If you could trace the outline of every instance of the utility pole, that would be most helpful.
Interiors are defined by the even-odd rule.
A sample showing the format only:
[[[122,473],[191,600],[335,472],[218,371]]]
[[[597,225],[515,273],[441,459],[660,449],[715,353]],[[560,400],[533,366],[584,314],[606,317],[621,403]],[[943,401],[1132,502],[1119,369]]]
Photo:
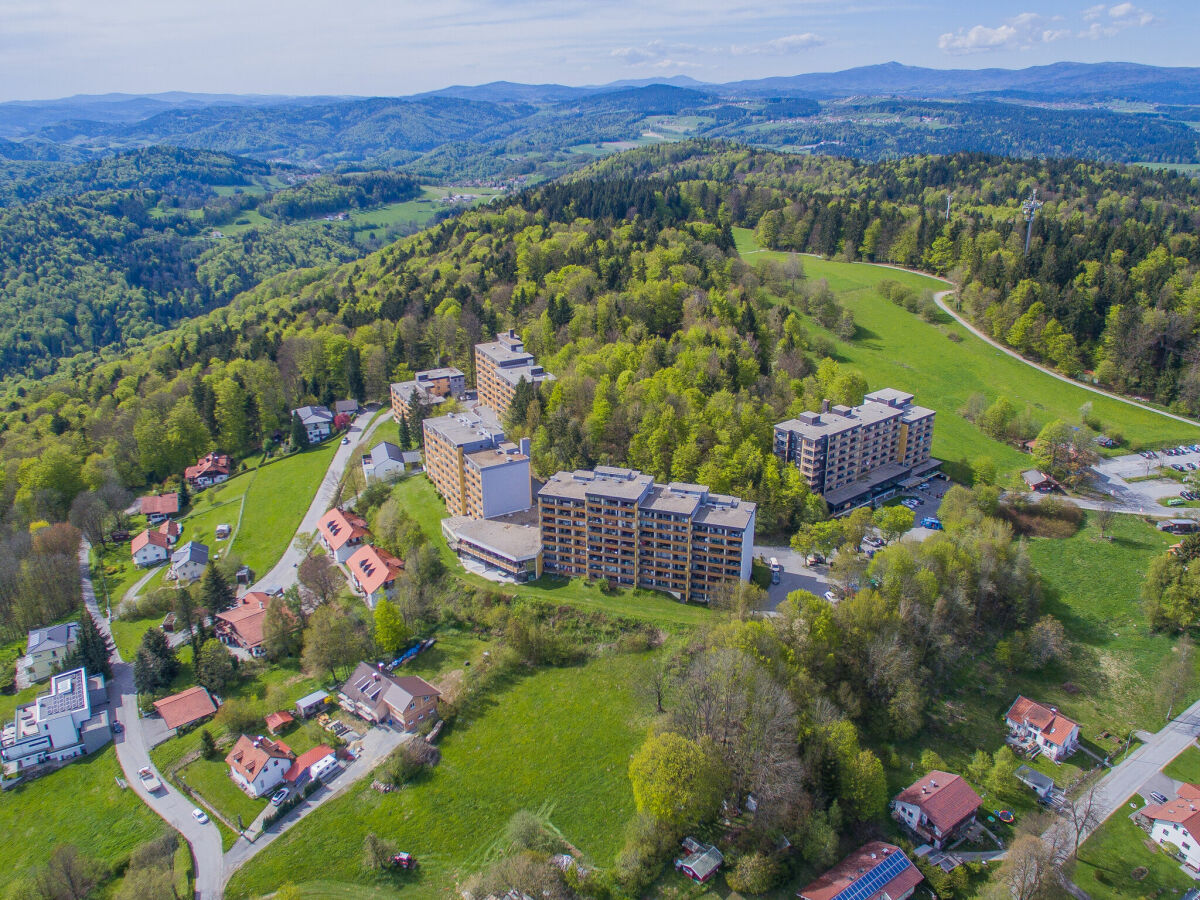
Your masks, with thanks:
[[[1033,187],[1029,198],[1023,202],[1022,207],[1023,215],[1027,224],[1027,231],[1025,243],[1025,257],[1029,255],[1031,242],[1032,226],[1036,213],[1044,204],[1036,198],[1037,189]]]
[[[947,222],[950,220],[951,210],[951,206],[954,196],[954,192],[948,192],[946,200],[946,207],[945,218]]]

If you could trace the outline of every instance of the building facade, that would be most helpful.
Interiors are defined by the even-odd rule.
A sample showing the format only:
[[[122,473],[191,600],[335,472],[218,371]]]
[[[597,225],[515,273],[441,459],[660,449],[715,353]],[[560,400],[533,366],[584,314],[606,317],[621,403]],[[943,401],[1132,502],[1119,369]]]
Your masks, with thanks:
[[[590,471],[560,472],[550,478],[538,493],[538,513],[542,534],[544,571],[567,576],[609,580],[621,585],[664,590],[684,600],[707,602],[720,584],[750,578],[757,505],[737,498],[711,493],[705,486],[683,483],[659,484],[637,470],[614,467],[599,467]]]
[[[490,409],[479,407],[476,411],[426,419],[423,424],[426,472],[446,503],[448,515],[488,518],[529,509],[532,504],[530,469],[527,440],[518,446],[506,440],[498,419]]]
[[[30,684],[42,681],[49,678],[56,667],[61,666],[66,658],[77,647],[80,625],[76,621],[32,630],[27,633],[27,654],[19,659],[18,664]]]
[[[503,417],[511,405],[518,384],[524,380],[535,386],[554,380],[554,376],[546,372],[524,348],[523,341],[512,329],[497,335],[497,341],[477,344],[475,348],[476,382],[479,401]]]
[[[460,516],[443,519],[441,523],[443,534],[449,546],[459,557],[469,559],[491,571],[500,572],[518,582],[533,581],[542,575],[542,538],[538,528],[519,524],[470,518]]]
[[[389,722],[408,731],[415,730],[421,722],[438,718],[438,702],[441,695],[439,690],[418,676],[396,676],[361,662],[339,691],[338,702],[342,708],[371,723]]]
[[[890,805],[893,817],[913,832],[920,840],[940,849],[963,836],[975,822],[977,812],[982,802],[980,797],[961,776],[935,769],[894,797]]]
[[[103,676],[98,674],[89,676],[84,668],[79,668],[52,676],[49,690],[31,703],[17,708],[12,722],[5,725],[0,736],[0,755],[6,773],[11,774],[48,762],[64,761],[93,752],[113,739],[108,711],[95,709],[107,703],[107,692]]]
[[[427,407],[443,403],[446,398],[456,398],[462,396],[466,390],[465,374],[453,366],[416,372],[414,379],[390,385],[390,401],[394,419],[397,423],[407,414],[412,395],[416,393],[420,402]]]
[[[813,491],[821,495],[835,514],[890,496],[907,479],[932,472],[940,464],[930,458],[935,411],[913,404],[913,395],[889,388],[866,394],[862,405],[854,407],[824,403],[821,412],[807,412],[775,426],[774,453],[782,460],[797,467]]]

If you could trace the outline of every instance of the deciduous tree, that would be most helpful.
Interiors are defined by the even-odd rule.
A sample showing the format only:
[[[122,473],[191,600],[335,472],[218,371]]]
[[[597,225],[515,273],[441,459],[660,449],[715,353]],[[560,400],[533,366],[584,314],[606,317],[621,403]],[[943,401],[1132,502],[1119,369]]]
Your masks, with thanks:
[[[647,739],[630,760],[630,774],[635,802],[638,809],[671,826],[693,825],[703,822],[715,813],[720,802],[723,787],[721,774],[713,759],[695,742],[672,732],[662,732]]]

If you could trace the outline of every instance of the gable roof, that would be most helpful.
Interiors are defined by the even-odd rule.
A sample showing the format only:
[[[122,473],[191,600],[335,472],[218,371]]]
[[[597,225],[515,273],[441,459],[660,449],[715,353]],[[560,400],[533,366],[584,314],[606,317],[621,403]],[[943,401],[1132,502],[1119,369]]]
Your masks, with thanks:
[[[960,775],[934,770],[897,795],[895,801],[916,805],[942,834],[949,832],[974,813],[982,803],[981,798]]]
[[[183,691],[154,702],[154,706],[168,728],[176,728],[189,724],[216,712],[217,707],[208,691],[202,686],[194,686]]]
[[[340,414],[349,414],[357,412],[360,408],[358,402],[352,399],[334,401],[334,412]]]
[[[261,592],[247,592],[234,608],[217,614],[216,618],[227,624],[241,639],[248,649],[261,645],[263,638],[263,629],[266,613],[266,607],[271,595]]]
[[[1006,720],[1019,724],[1029,724],[1040,731],[1044,739],[1060,747],[1066,743],[1077,724],[1054,709],[1019,695],[1006,714]]]
[[[399,462],[404,462],[404,453],[399,446],[388,441],[381,441],[372,448],[369,454],[370,464],[374,466],[379,464],[386,460],[391,460]]]
[[[185,479],[194,480],[205,475],[229,475],[231,463],[228,455],[214,452],[210,452],[200,459],[196,464],[185,469]]]
[[[35,629],[28,632],[27,641],[27,653],[31,653],[54,649],[62,649],[67,647],[72,640],[76,639],[80,626],[78,622],[72,622]]]
[[[166,549],[170,547],[170,542],[168,536],[160,529],[147,529],[137,535],[131,542],[131,553],[135,554],[148,545],[152,545]]]
[[[433,695],[440,698],[440,690],[418,676],[395,677],[366,662],[359,664],[341,689],[341,693],[352,701],[359,702],[378,713],[386,706],[397,711],[403,711],[416,697]]]
[[[253,782],[266,764],[272,759],[295,760],[295,755],[286,744],[263,737],[252,738],[243,734],[239,738],[232,751],[227,755],[225,762],[248,781]]]
[[[320,533],[330,547],[335,550],[342,548],[348,542],[359,539],[371,533],[366,520],[354,513],[335,506],[327,512],[320,520],[318,527]]]
[[[404,562],[384,551],[370,545],[363,545],[350,556],[346,563],[347,567],[354,576],[365,593],[372,594],[389,582],[395,579],[404,568]]]
[[[172,537],[177,537],[181,534],[182,528],[178,522],[168,519],[161,523],[156,530],[159,534],[169,538]]]
[[[323,744],[315,747],[300,755],[284,775],[285,781],[294,782],[309,768],[327,757],[333,755],[334,751],[329,747]]]
[[[880,900],[902,896],[922,881],[922,875],[898,847],[881,841],[865,844],[801,890],[798,895],[805,900]]]
[[[275,731],[284,726],[295,721],[291,713],[285,710],[281,710],[270,713],[265,716],[265,723],[270,731]]]
[[[1179,824],[1195,838],[1200,840],[1200,796],[1200,788],[1194,785],[1184,784],[1180,790],[1180,797],[1165,804],[1150,804],[1143,808],[1142,814],[1156,821],[1165,821]],[[1182,788],[1187,788],[1189,796],[1185,796]]]
[[[333,414],[328,408],[321,406],[305,406],[292,410],[292,413],[305,425],[325,424],[332,423],[333,418]]]
[[[189,541],[176,550],[172,555],[172,563],[176,565],[186,562],[193,562],[203,566],[207,565],[209,558],[208,546],[195,541]]]
[[[141,513],[147,515],[155,514],[160,515],[170,515],[177,514],[179,510],[179,496],[177,492],[170,492],[157,495],[142,497],[139,501],[139,508]]]

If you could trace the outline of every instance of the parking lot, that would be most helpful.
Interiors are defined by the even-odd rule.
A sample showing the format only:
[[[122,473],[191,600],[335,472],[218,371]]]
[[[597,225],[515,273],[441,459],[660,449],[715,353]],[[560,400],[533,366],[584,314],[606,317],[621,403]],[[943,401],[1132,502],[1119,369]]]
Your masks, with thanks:
[[[1177,473],[1181,467],[1184,474],[1200,471],[1200,454],[1193,447],[1183,451],[1173,447],[1170,453],[1163,451],[1129,454],[1100,461],[1093,468],[1096,474],[1095,486],[1113,497],[1116,502],[1130,511],[1147,512],[1160,510],[1159,499],[1180,496],[1180,492],[1189,488],[1173,479],[1165,477],[1133,482],[1128,480],[1153,476],[1160,467],[1175,467]]]
[[[926,482],[927,488],[903,492],[900,496],[912,498],[918,502],[913,509],[915,526],[900,539],[920,542],[935,532],[933,530],[920,525],[921,520],[928,517],[938,518],[943,497],[952,485],[950,481],[939,477],[935,477]]]

